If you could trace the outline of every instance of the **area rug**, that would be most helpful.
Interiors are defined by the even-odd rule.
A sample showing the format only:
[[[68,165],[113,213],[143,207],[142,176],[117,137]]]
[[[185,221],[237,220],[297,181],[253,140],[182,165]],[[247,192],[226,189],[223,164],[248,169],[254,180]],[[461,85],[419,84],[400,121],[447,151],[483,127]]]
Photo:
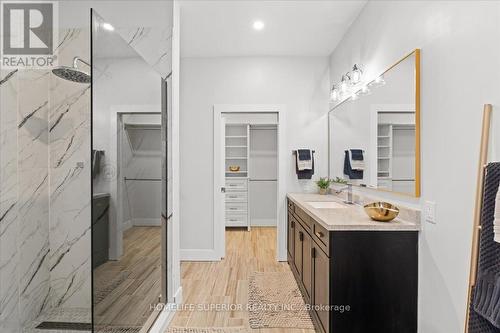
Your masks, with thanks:
[[[127,279],[130,274],[128,271],[124,271],[115,276],[110,279],[107,279],[103,276],[98,279],[96,278],[94,282],[94,304],[100,303],[103,300],[114,290],[122,283]]]
[[[295,280],[291,272],[256,272],[249,277],[249,324],[252,329],[261,328],[290,328],[315,329],[309,313],[305,306],[301,293]]]
[[[167,333],[246,333],[249,331],[243,328],[189,328],[175,327],[171,327],[173,328],[169,328],[164,332]]]

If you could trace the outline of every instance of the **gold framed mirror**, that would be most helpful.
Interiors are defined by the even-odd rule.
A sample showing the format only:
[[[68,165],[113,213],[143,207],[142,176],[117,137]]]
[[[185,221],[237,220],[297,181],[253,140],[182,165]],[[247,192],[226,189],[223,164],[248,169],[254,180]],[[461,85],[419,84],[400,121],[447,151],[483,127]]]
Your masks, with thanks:
[[[353,185],[410,196],[420,197],[420,174],[421,170],[420,149],[420,49],[416,49],[399,60],[374,79],[351,88],[355,91],[330,109],[328,118],[329,148],[329,178],[342,178]]]

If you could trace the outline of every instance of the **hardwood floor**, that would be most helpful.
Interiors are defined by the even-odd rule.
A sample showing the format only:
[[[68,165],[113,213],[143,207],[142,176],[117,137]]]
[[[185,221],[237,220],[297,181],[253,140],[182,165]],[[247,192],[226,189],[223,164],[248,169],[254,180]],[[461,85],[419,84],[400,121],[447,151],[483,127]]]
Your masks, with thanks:
[[[175,315],[170,327],[202,327],[206,328],[221,327],[242,327],[249,328],[248,314],[245,310],[248,298],[248,277],[255,271],[263,272],[290,271],[288,263],[276,261],[276,228],[264,227],[253,227],[250,232],[245,229],[227,229],[226,234],[226,258],[219,262],[182,262],[181,267],[181,276],[183,289],[184,305],[232,304],[241,305],[241,309],[226,311],[200,311],[195,309],[181,308]],[[251,331],[257,333],[314,333],[314,330],[293,329],[285,328],[270,328],[266,329],[252,329]]]
[[[152,312],[150,305],[158,303],[158,297],[161,292],[160,275],[161,227],[133,227],[124,232],[124,253],[120,261],[110,261],[94,269],[94,291],[97,284],[108,285],[114,279],[121,275],[124,277],[120,283],[116,285],[110,293],[95,305],[95,321],[97,325],[126,326],[142,327]]]

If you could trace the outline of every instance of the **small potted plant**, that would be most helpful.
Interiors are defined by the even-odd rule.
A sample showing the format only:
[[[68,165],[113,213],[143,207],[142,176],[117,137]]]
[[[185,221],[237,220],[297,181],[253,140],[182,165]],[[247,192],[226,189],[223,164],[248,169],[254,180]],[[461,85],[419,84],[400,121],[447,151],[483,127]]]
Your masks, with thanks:
[[[331,182],[336,184],[343,185],[347,184],[348,182],[348,181],[339,177],[335,177],[337,178],[331,180]]]
[[[318,186],[319,190],[319,194],[326,195],[328,192],[328,190],[332,182],[333,181],[325,177],[321,177],[317,182],[316,180],[316,185]]]

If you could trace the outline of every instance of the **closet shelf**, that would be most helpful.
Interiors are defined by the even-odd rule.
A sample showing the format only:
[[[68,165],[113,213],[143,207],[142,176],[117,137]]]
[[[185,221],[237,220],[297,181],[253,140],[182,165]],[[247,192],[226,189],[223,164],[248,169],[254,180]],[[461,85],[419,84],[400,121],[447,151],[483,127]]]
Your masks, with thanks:
[[[232,146],[226,146],[226,148],[247,148],[247,146],[239,146],[236,145]]]
[[[231,139],[242,138],[247,139],[247,136],[233,136],[232,135],[224,137],[227,139]]]
[[[378,136],[378,138],[390,138],[390,136]]]
[[[247,160],[247,157],[226,157],[226,160]]]

